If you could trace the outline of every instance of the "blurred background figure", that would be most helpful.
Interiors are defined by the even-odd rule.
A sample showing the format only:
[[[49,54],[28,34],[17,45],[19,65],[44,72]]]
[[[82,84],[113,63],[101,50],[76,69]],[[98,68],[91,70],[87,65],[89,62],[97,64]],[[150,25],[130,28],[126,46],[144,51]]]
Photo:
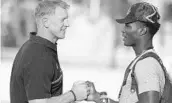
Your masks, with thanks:
[[[123,77],[123,71],[127,68],[125,68],[135,55],[130,48],[124,47],[121,38],[121,31],[122,27],[115,22],[115,18],[124,17],[129,7],[134,3],[141,1],[145,1],[150,2],[157,6],[160,12],[161,16],[161,27],[159,32],[155,37],[154,42],[155,48],[158,52],[162,58],[168,70],[172,73],[172,54],[171,43],[172,45],[172,38],[171,34],[172,30],[172,0],[64,0],[70,3],[69,16],[70,27],[67,30],[65,39],[58,42],[58,52],[61,63],[65,70],[64,71],[68,76],[63,78],[66,85],[63,89],[71,87],[72,83],[80,76],[80,78],[87,79],[94,82],[97,89],[103,89],[99,91],[107,90],[108,95],[115,99],[117,96]],[[2,56],[1,58],[2,64],[0,68],[2,75],[0,73],[1,78],[6,78],[5,83],[1,85],[4,91],[4,95],[0,95],[0,99],[8,101],[8,89],[9,75],[11,72],[12,62],[19,48],[29,37],[29,32],[36,31],[35,22],[33,16],[34,10],[37,4],[40,0],[1,0],[1,52]],[[103,79],[106,83],[102,82]],[[65,81],[66,80],[71,80],[69,81]],[[90,73],[87,75],[85,74]]]
[[[29,32],[32,31],[36,31],[35,22],[33,18],[34,9],[38,1],[39,0],[4,0],[2,4],[2,25],[3,29],[2,30],[2,41],[4,46],[11,47],[18,47],[25,42],[28,38]],[[5,16],[4,14],[5,12]]]

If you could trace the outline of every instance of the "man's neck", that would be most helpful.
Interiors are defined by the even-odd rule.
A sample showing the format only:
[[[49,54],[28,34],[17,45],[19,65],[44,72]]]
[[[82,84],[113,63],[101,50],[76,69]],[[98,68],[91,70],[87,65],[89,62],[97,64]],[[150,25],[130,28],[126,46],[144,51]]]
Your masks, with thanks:
[[[133,46],[133,50],[135,51],[136,56],[140,55],[145,51],[149,49],[152,49],[153,47],[152,41],[147,41],[149,42],[145,42],[138,44],[140,45]]]
[[[41,30],[43,31],[39,30],[38,29],[37,36],[39,36],[43,38],[48,40],[54,44],[56,43],[58,39],[50,33],[46,31]]]

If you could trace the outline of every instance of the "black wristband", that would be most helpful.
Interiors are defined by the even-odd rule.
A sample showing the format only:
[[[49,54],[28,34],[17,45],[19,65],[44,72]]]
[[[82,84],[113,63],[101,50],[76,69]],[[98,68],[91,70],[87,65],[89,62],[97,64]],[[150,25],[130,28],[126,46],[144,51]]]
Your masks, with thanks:
[[[75,101],[76,101],[76,97],[75,93],[71,90],[69,91],[73,94],[74,100]]]

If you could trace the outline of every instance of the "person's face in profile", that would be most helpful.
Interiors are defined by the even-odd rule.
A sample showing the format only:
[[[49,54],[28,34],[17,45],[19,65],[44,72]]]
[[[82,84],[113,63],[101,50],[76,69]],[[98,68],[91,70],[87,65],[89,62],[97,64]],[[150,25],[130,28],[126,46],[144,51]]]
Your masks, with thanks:
[[[139,42],[140,37],[139,33],[140,34],[139,30],[140,28],[140,24],[139,23],[141,22],[134,22],[130,23],[127,23],[125,24],[123,29],[122,32],[123,39],[125,47],[126,46],[133,46],[137,44],[137,42]]]
[[[49,17],[50,25],[49,24],[49,29],[52,34],[59,39],[61,39],[65,38],[65,33],[68,26],[69,28],[68,19],[68,15],[67,10],[60,7],[57,7],[55,11],[55,14]]]

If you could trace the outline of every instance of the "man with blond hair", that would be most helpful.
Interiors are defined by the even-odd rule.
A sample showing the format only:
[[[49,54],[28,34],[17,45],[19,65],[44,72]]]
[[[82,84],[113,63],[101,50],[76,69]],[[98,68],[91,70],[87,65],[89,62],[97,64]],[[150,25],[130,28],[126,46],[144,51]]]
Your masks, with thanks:
[[[10,97],[11,103],[69,103],[75,101],[79,101],[87,99],[88,93],[89,95],[89,90],[88,86],[86,82],[78,82],[74,83],[72,89],[64,94],[63,91],[63,74],[58,58],[56,44],[57,40],[65,38],[65,32],[68,26],[69,26],[68,21],[68,16],[67,9],[69,5],[62,1],[58,0],[54,0],[46,1],[46,0],[40,2],[36,8],[35,12],[35,16],[37,27],[37,33],[30,33],[30,39],[23,44],[16,56],[13,65],[11,74],[10,87]]]

